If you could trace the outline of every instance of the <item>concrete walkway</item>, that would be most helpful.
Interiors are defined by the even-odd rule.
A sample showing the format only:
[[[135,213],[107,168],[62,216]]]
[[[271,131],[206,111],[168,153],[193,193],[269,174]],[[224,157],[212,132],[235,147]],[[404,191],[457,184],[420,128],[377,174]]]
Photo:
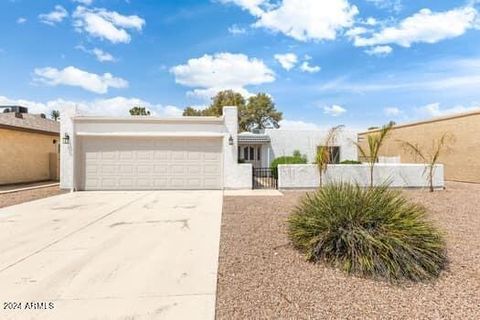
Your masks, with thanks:
[[[21,308],[12,310],[0,309],[0,319],[214,319],[216,286],[222,203],[222,191],[173,192],[150,191],[146,192],[83,192],[66,194],[6,208],[0,210],[0,302],[21,302]],[[35,302],[37,306],[48,310],[36,310],[26,309],[29,302]]]

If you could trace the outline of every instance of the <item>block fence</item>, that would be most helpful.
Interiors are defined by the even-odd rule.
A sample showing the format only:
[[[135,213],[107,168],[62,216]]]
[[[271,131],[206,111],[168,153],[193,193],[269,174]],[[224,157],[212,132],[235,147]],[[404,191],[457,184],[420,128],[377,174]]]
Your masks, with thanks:
[[[427,170],[427,166],[423,164],[379,164],[375,164],[374,179],[374,185],[380,185],[385,183],[389,183],[391,187],[410,188],[408,187],[419,188],[428,187]],[[311,188],[315,188],[319,187],[319,176],[318,167],[313,164],[301,164],[297,165],[278,165],[278,181],[279,189]],[[347,182],[366,186],[370,186],[370,167],[366,164],[358,164],[356,165],[329,165],[326,172],[323,176],[323,183],[342,182]],[[444,188],[444,169],[443,165],[435,165],[433,184],[435,188]]]

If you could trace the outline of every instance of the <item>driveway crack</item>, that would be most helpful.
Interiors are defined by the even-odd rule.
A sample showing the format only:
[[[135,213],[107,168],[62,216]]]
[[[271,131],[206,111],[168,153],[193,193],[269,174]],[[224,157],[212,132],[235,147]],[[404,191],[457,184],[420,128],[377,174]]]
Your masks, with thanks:
[[[44,246],[28,255],[21,258],[1,269],[0,268],[0,273],[1,273],[15,266],[31,257],[36,255],[47,249],[77,233],[82,231],[91,226],[102,220],[123,209],[145,197],[153,193],[149,192],[150,193],[143,194],[139,197],[117,208],[94,220],[77,229],[50,243]]]

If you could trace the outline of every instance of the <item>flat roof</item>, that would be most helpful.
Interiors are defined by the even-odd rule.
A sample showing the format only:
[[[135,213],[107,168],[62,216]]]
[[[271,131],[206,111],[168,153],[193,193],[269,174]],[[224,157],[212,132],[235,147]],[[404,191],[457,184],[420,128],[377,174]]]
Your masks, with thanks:
[[[114,117],[96,116],[75,116],[73,121],[84,122],[118,122],[122,123],[131,122],[138,122],[149,123],[153,122],[176,123],[213,123],[217,124],[225,122],[223,117],[210,117],[204,116],[186,117],[173,117],[169,118],[165,117],[139,116]]]
[[[480,108],[479,110],[461,113],[453,114],[452,115],[436,117],[424,120],[422,120],[414,122],[409,122],[397,125],[396,124],[393,128],[395,129],[414,126],[420,125],[437,122],[444,121],[446,121],[454,119],[467,117],[471,116],[480,115]],[[368,134],[372,133],[377,132],[381,129],[379,128],[376,129],[368,130],[367,131],[359,132],[358,135]]]

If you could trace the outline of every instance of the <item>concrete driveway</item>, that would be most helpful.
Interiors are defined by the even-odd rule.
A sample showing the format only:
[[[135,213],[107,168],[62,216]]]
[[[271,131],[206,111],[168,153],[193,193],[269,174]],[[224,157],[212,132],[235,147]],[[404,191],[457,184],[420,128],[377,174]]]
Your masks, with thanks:
[[[215,314],[215,300],[222,203],[222,191],[149,191],[145,192],[83,192],[66,194],[6,208],[0,210],[0,319],[213,319]]]

